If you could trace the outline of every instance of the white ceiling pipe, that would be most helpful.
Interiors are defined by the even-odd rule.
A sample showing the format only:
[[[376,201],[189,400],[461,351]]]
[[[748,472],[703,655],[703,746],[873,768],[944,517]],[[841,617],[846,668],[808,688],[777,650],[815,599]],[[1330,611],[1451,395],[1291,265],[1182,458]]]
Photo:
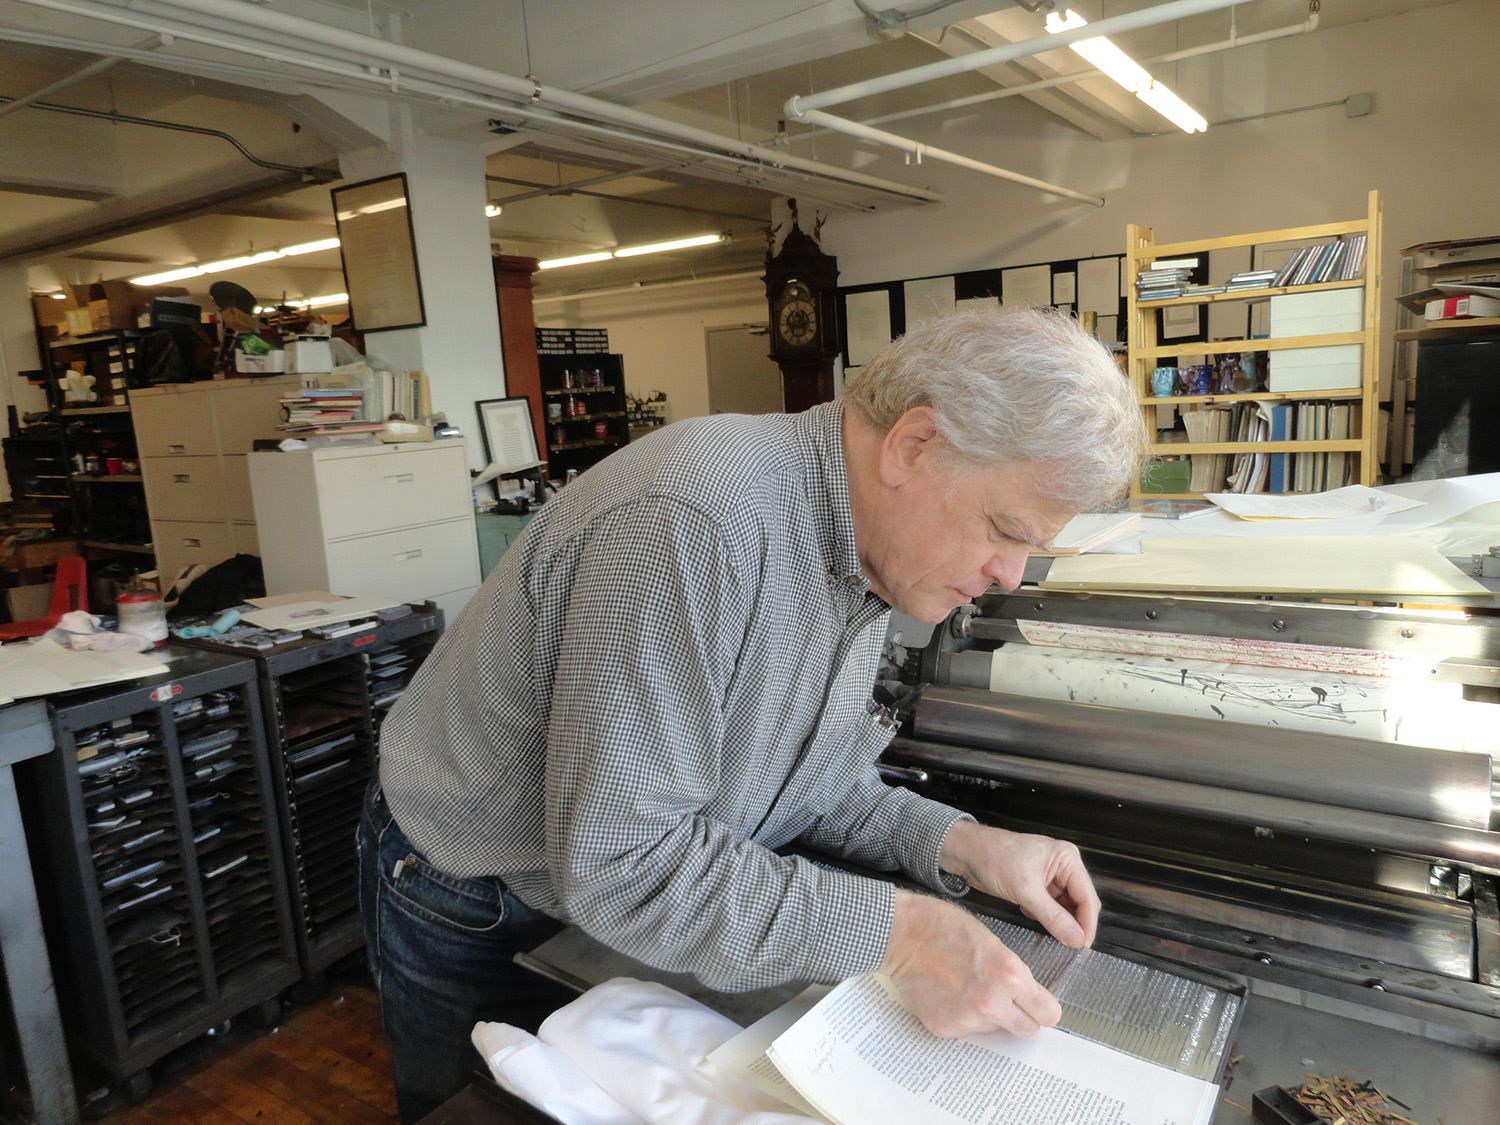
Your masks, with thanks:
[[[1104,76],[1103,72],[1095,67],[1036,81],[864,119],[860,124],[874,126],[931,114],[965,108],[995,100],[1021,95]],[[1232,36],[1228,39],[1167,53],[1142,60],[1143,64],[1153,65],[1216,53],[1264,42],[1306,34],[1316,30],[1319,23],[1319,15],[1315,13],[1301,23],[1243,36]],[[779,144],[814,139],[833,131],[828,129],[814,129],[794,134],[781,134],[762,143]]]
[[[116,55],[99,59],[42,87],[0,106],[0,118],[34,103],[58,91],[69,87],[112,68],[124,60],[123,56]]]
[[[130,10],[81,0],[19,0],[27,4],[171,34],[220,47],[229,24],[238,24],[261,34],[232,49],[308,67],[314,62],[286,49],[285,44],[304,42],[392,68],[388,74],[370,76],[394,88],[423,77],[459,83],[529,105],[543,105],[596,122],[657,135],[740,156],[780,169],[802,172],[920,202],[938,202],[940,194],[810,160],[670,121],[626,107],[379,39],[233,0],[135,0]],[[132,17],[135,12],[166,14],[177,23],[161,27]],[[213,30],[217,43],[202,38]],[[264,37],[275,36],[275,49]]]
[[[1174,0],[1168,3],[1074,28],[939,61],[926,65],[805,96],[793,96],[785,104],[787,116],[801,121],[800,111],[824,108],[871,95],[892,91],[1069,46],[1076,41],[1126,32],[1233,6],[1247,0]],[[170,3],[190,2],[194,0],[166,0]],[[204,0],[205,4],[215,2],[222,4],[224,0]]]
[[[533,298],[534,307],[622,294],[642,294],[684,287],[763,278],[763,270],[751,271],[650,283],[636,283],[605,288],[578,291],[574,293]]]
[[[1010,181],[1039,190],[1077,200],[1100,208],[1106,203],[1102,196],[1087,194],[1053,184],[906,138],[815,110],[803,111],[803,120],[815,124],[821,124],[836,132],[901,149],[916,156],[919,160],[930,158]]]

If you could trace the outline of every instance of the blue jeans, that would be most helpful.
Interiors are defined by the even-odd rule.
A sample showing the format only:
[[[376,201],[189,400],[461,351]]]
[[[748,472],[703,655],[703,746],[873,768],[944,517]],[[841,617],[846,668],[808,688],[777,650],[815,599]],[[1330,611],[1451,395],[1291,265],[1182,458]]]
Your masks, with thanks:
[[[401,1122],[412,1125],[467,1085],[472,1072],[484,1066],[469,1037],[474,1023],[483,1020],[503,1021],[532,1030],[550,1011],[574,995],[511,962],[515,953],[530,950],[560,930],[561,924],[521,903],[498,878],[460,878],[445,873],[424,859],[397,825],[375,781],[368,792],[359,829],[360,905],[371,969],[380,998],[383,1028],[392,1059]]]

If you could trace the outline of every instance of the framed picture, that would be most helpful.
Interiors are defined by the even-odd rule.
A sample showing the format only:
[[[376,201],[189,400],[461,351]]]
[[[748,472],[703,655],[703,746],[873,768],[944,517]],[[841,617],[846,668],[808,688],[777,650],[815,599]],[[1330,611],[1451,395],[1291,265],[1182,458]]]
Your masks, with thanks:
[[[346,288],[354,326],[364,332],[424,326],[426,321],[415,250],[414,234],[404,172],[331,190]]]
[[[542,464],[531,412],[530,398],[522,396],[486,400],[478,400],[475,404],[479,417],[487,464],[500,468],[493,487],[499,499],[499,478],[513,477],[517,473]]]

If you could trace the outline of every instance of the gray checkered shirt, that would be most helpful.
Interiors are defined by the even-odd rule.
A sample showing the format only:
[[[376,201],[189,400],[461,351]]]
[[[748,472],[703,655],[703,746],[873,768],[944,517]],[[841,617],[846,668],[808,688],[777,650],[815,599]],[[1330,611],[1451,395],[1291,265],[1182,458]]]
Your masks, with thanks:
[[[873,764],[890,735],[867,711],[889,609],[859,571],[843,452],[841,406],[834,402],[799,415],[721,416],[679,422],[621,450],[546,504],[445,635],[383,727],[380,777],[396,821],[428,859],[453,875],[499,875],[521,900],[648,964],[696,975],[714,988],[745,989],[793,980],[834,980],[879,967],[888,942],[895,898],[891,885],[771,852],[793,840],[879,870],[902,869],[937,892],[960,893],[964,885],[938,871],[938,854],[957,811],[880,781]]]

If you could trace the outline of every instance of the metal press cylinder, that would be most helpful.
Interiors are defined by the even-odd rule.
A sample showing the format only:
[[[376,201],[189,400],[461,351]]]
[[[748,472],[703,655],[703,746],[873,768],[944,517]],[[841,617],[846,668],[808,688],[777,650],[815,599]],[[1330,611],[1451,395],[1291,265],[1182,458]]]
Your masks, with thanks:
[[[1041,699],[971,689],[934,686],[926,689],[916,710],[912,735],[917,739],[1312,802],[1482,830],[1491,824],[1493,769],[1490,755],[1382,742]]]

